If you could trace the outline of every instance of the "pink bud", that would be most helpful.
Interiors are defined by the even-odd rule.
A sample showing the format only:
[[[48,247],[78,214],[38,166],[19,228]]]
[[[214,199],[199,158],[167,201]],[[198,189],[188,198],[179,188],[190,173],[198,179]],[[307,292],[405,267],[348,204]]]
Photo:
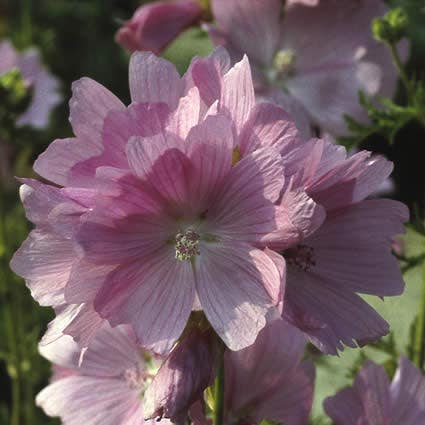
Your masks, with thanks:
[[[132,18],[123,25],[116,34],[115,39],[122,47],[131,51],[142,50],[152,51],[157,54],[161,53],[166,47],[170,43],[183,31],[193,25],[195,25],[200,21],[203,11],[201,6],[196,0],[176,0],[174,1],[159,1],[144,5],[138,8]]]
[[[173,350],[162,365],[153,381],[146,391],[143,402],[145,419],[162,418],[169,418],[174,423],[182,423],[187,416],[190,406],[201,398],[205,389],[212,384],[215,373],[218,350],[217,339],[211,331],[202,331],[197,328],[192,328],[182,339]]]

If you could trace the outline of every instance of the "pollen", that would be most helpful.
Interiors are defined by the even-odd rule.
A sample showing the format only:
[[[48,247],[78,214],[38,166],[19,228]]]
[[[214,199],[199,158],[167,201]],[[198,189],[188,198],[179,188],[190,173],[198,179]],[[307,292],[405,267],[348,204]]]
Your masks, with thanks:
[[[175,242],[175,256],[177,260],[183,261],[187,261],[191,260],[195,256],[200,254],[199,248],[199,244],[200,236],[196,232],[191,229],[188,229],[183,232],[176,233]]]

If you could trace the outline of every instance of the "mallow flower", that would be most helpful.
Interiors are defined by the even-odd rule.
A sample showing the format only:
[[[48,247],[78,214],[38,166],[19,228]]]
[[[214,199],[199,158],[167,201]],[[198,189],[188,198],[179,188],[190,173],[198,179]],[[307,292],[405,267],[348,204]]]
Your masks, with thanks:
[[[38,51],[34,48],[25,51],[21,53],[15,50],[12,44],[7,40],[0,42],[0,76],[10,71],[15,68],[19,70],[25,82],[31,90],[32,94],[31,101],[27,108],[19,117],[16,124],[20,126],[29,125],[36,128],[42,128],[47,126],[50,113],[55,106],[61,101],[61,97],[59,93],[59,81],[53,76],[48,71],[43,65]]]
[[[256,106],[249,65],[246,58],[230,69],[224,51],[217,51],[207,61],[215,71],[215,81],[194,71],[197,63],[205,60],[195,60],[187,74],[182,79],[171,64],[150,54],[135,54],[130,64],[130,88],[133,102],[128,108],[105,88],[89,79],[83,79],[73,85],[74,93],[70,103],[71,122],[77,138],[56,140],[36,161],[35,170],[55,186],[27,180],[27,215],[38,225],[11,261],[13,269],[25,278],[35,297],[44,304],[59,307],[61,328],[78,311],[78,319],[92,312],[113,324],[132,324],[142,344],[159,352],[168,351],[183,331],[192,310],[202,310],[215,330],[230,348],[238,349],[252,344],[260,330],[275,313],[284,291],[284,263],[261,245],[262,238],[278,229],[286,218],[278,219],[277,211],[285,181],[283,150],[298,140],[293,135],[294,124],[281,125],[288,116],[275,105],[266,103]],[[220,94],[212,103],[208,97],[212,81]],[[74,337],[88,328],[82,320],[79,326],[74,326]]]
[[[121,326],[113,328],[105,324],[96,335],[82,362],[79,362],[80,348],[69,336],[63,336],[50,345],[40,347],[40,353],[46,358],[53,363],[53,375],[50,384],[39,393],[36,398],[36,404],[43,409],[48,416],[60,417],[63,423],[69,425],[78,425],[83,423],[89,425],[126,425],[145,424],[141,398],[152,380],[158,367],[160,360],[151,356],[150,352],[145,352],[138,346],[136,337],[130,328],[126,326]],[[163,423],[170,424],[165,419]]]
[[[378,365],[370,361],[365,364],[356,377],[353,386],[342,390],[334,396],[327,398],[324,402],[324,408],[327,414],[336,425],[373,424],[400,425],[423,425],[425,421],[425,379],[421,371],[417,368],[405,357],[400,357],[398,369],[391,383],[383,366]]]
[[[211,7],[216,24],[207,26],[214,44],[226,46],[235,62],[246,53],[250,60],[256,84],[256,92],[259,96],[270,97],[283,106],[295,119],[299,127],[305,134],[309,132],[308,124],[334,136],[346,135],[348,131],[343,115],[346,114],[362,122],[368,118],[358,100],[359,89],[371,97],[393,95],[396,87],[397,74],[389,53],[385,46],[374,40],[370,30],[372,19],[385,13],[389,9],[382,0],[326,0],[307,2],[293,1],[284,6],[280,0],[211,0]],[[400,47],[402,56],[406,54],[406,45],[402,43]]]
[[[307,195],[311,197],[303,202],[285,201],[285,205],[302,206],[307,210],[310,203],[312,207],[319,205],[326,209],[326,217],[318,229],[312,232],[308,222],[291,219],[292,211],[287,208],[286,212],[294,224],[293,238],[274,242],[274,234],[268,236],[266,243],[268,247],[278,252],[285,258],[287,275],[283,313],[284,317],[304,332],[311,342],[327,354],[335,354],[346,345],[352,347],[375,340],[388,333],[390,325],[357,294],[376,295],[380,297],[400,295],[403,291],[404,285],[397,259],[391,254],[392,243],[395,236],[404,232],[403,222],[408,220],[408,211],[406,206],[396,201],[383,199],[365,200],[382,184],[392,171],[392,164],[381,156],[372,156],[370,152],[362,151],[348,157],[344,148],[325,140],[313,140],[293,152],[292,187],[282,195],[301,199]],[[298,217],[307,217],[306,212],[302,216],[296,213]]]

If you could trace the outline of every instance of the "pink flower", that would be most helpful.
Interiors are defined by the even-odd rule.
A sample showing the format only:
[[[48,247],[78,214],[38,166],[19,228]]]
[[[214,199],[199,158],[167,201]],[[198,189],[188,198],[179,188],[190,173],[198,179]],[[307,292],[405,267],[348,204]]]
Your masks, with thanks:
[[[271,421],[288,425],[302,425],[307,424],[312,405],[315,373],[312,362],[302,360],[304,354],[305,340],[302,334],[298,330],[281,320],[276,320],[265,327],[260,333],[255,343],[251,346],[237,352],[225,351],[225,391],[224,424],[259,424],[266,419]],[[198,420],[194,423],[206,423]]]
[[[15,256],[11,266],[25,278],[39,302],[77,311],[79,319],[87,309],[113,324],[132,324],[142,344],[160,352],[169,350],[184,328],[192,310],[202,309],[213,327],[229,347],[236,349],[250,345],[282,299],[284,285],[284,263],[267,250],[257,249],[263,237],[279,228],[286,217],[278,218],[276,204],[285,185],[283,153],[298,142],[295,129],[281,109],[273,104],[255,104],[249,64],[246,58],[229,70],[226,64],[226,54],[218,50],[211,58],[195,60],[187,74],[182,79],[171,64],[150,54],[135,54],[130,63],[130,87],[133,103],[127,108],[106,89],[87,78],[74,84],[74,94],[70,103],[72,124],[77,138],[56,141],[36,160],[35,169],[39,174],[62,188],[33,183],[35,195],[27,198],[28,216],[38,225]],[[85,330],[83,321],[76,320],[73,336]]]
[[[70,337],[64,336],[46,347],[40,347],[40,353],[54,364],[54,374],[51,383],[36,396],[36,403],[50,416],[59,416],[66,425],[132,425],[145,423],[141,397],[154,376],[155,370],[155,359],[151,359],[149,354],[141,350],[137,344],[135,336],[129,328],[122,326],[113,329],[105,325],[98,333],[79,366],[80,348]]]
[[[198,24],[203,14],[203,10],[199,1],[193,0],[175,0],[173,1],[159,1],[147,4],[138,8],[132,18],[124,24],[116,34],[116,41],[123,47],[131,51],[142,50],[149,50],[157,54],[161,53],[179,34],[189,27]]]
[[[303,5],[290,5],[283,13],[281,0],[257,0],[250,2],[242,0],[211,0],[212,9],[217,25],[209,28],[213,41],[228,48],[233,60],[238,60],[245,53],[249,56],[256,82],[257,95],[271,97],[293,115],[300,129],[305,134],[309,131],[305,127],[306,118],[314,125],[334,135],[344,135],[348,131],[342,115],[347,114],[363,122],[367,117],[358,100],[358,91],[362,90],[369,96],[392,96],[396,87],[397,75],[387,48],[374,40],[369,29],[372,19],[387,12],[387,8],[382,0],[352,0],[348,1],[328,0],[320,1],[314,8]],[[403,56],[407,49],[402,45]]]
[[[15,50],[9,41],[4,41],[0,43],[0,75],[1,75],[17,67],[21,72],[24,79],[33,90],[32,100],[26,111],[20,116],[17,122],[18,125],[30,125],[37,128],[42,128],[47,126],[49,117],[51,110],[60,102],[61,97],[58,91],[59,85],[58,80],[49,73],[42,65],[39,53],[36,49],[31,49],[21,54]]]
[[[334,396],[326,399],[324,403],[324,409],[336,425],[366,424],[405,425],[422,425],[425,421],[425,379],[421,371],[402,356],[399,360],[399,366],[391,384],[384,368],[369,361],[356,376],[353,387],[342,390]]]
[[[273,240],[273,234],[264,242],[271,248],[280,252],[286,260],[287,275],[283,313],[284,317],[303,331],[318,348],[326,353],[335,354],[346,345],[351,347],[375,340],[388,333],[388,324],[356,293],[371,294],[382,297],[399,295],[403,292],[404,286],[398,263],[391,251],[393,237],[404,232],[403,222],[408,220],[408,209],[399,202],[388,200],[364,200],[379,187],[392,171],[392,164],[381,157],[371,157],[369,152],[363,151],[347,158],[345,149],[323,140],[317,140],[305,145],[298,153],[294,153],[293,192],[289,191],[284,197],[296,196],[300,187],[315,202],[327,209],[326,218],[319,228],[312,233],[309,222],[291,219],[292,211],[287,209],[288,214],[295,226],[294,238],[282,244]],[[307,213],[301,215],[297,212],[297,217],[308,217]],[[304,202],[304,209],[308,209],[310,203]],[[291,201],[290,205],[300,205]]]

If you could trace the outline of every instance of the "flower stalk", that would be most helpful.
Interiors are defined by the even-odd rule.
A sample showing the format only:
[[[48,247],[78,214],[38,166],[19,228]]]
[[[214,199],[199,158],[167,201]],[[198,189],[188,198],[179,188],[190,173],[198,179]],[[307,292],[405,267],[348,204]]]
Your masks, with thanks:
[[[422,283],[422,291],[419,308],[415,330],[414,342],[413,349],[413,362],[419,369],[424,370],[425,350],[425,261],[422,267],[423,268],[422,275],[423,276]]]
[[[214,388],[214,406],[213,425],[223,425],[224,413],[224,390],[225,386],[224,367],[224,352],[223,352],[220,359]]]

